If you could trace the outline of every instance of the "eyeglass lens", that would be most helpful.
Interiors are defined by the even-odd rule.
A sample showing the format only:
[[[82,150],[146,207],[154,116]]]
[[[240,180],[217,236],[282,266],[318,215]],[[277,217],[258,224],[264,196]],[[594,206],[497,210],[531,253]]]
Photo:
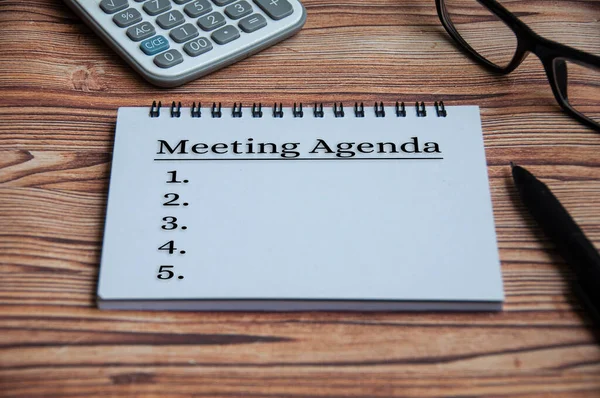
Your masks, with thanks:
[[[445,0],[446,16],[457,32],[470,47],[481,56],[493,64],[501,68],[505,68],[514,57],[517,47],[517,38],[513,31],[500,19],[492,12],[475,0]]]
[[[559,58],[554,60],[553,65],[555,80],[561,96],[573,109],[592,120],[596,123],[600,123],[600,110],[598,104],[598,99],[600,99],[600,69],[592,66],[574,62],[568,59]]]

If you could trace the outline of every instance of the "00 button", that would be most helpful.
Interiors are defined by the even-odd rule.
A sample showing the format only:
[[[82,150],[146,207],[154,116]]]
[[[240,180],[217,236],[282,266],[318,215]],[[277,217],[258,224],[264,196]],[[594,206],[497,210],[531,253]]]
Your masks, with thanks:
[[[200,37],[184,45],[183,50],[189,55],[195,57],[199,55],[209,51],[213,48],[211,42],[207,39],[203,37]]]

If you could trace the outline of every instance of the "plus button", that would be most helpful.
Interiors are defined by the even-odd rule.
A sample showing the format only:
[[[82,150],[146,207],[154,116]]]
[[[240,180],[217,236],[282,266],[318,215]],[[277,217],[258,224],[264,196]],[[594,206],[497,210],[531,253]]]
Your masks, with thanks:
[[[292,5],[289,0],[253,0],[271,19],[275,20],[279,20],[293,14],[294,10]]]

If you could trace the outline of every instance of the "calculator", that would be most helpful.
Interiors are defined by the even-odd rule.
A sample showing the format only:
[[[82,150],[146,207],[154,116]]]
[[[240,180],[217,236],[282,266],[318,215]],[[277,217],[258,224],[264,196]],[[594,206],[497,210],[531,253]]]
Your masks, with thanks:
[[[106,42],[139,73],[152,84],[163,87],[175,87],[243,59],[296,33],[305,24],[306,12],[299,0],[65,0],[68,5]]]

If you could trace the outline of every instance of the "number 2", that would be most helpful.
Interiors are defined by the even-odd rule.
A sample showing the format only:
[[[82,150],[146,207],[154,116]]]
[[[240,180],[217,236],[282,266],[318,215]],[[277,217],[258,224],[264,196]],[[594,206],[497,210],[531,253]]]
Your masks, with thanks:
[[[172,199],[162,204],[165,206],[179,206],[179,204],[174,202],[176,202],[179,198],[179,195],[175,193],[169,193],[164,195],[165,198],[168,199],[172,197]]]

